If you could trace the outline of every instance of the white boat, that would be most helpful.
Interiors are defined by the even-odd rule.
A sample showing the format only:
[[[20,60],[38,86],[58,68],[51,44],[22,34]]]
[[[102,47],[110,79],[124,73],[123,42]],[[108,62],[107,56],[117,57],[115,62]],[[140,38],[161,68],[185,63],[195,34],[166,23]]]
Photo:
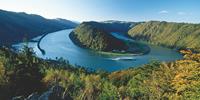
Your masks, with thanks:
[[[113,60],[137,60],[133,57],[117,57],[115,58],[110,58]]]

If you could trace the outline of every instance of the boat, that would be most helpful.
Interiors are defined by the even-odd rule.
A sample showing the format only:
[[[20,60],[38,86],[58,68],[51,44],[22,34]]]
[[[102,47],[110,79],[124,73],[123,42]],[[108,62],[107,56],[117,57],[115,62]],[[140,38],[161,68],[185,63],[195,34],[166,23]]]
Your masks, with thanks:
[[[110,58],[113,60],[119,61],[120,60],[129,60],[127,61],[133,60],[137,60],[133,57],[118,57],[114,58]]]

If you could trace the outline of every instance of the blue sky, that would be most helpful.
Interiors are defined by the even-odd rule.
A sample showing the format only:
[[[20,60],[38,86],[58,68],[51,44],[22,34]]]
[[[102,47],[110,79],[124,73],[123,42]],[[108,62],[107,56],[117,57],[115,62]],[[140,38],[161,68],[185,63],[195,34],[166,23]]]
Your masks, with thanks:
[[[71,20],[80,21],[85,21],[94,20],[99,21],[108,20],[112,20],[135,21],[139,21],[160,20],[164,21],[183,22],[200,23],[200,0],[0,0],[0,9],[19,12],[24,12],[41,15],[47,18],[63,18]]]

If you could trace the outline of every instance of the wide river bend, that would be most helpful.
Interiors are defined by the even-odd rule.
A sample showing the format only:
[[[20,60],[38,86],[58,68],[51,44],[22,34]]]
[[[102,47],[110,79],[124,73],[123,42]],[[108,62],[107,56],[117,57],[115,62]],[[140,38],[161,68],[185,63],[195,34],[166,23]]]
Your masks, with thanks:
[[[29,42],[29,47],[32,47],[38,57],[46,59],[54,59],[62,57],[63,58],[67,60],[72,64],[74,64],[86,67],[93,69],[102,69],[108,71],[114,71],[119,70],[126,69],[130,67],[136,67],[145,64],[149,63],[150,61],[154,59],[162,61],[172,61],[177,60],[182,58],[182,55],[177,52],[174,50],[167,48],[156,46],[149,45],[151,49],[150,53],[145,55],[133,56],[135,55],[117,56],[106,56],[87,49],[81,48],[77,46],[70,40],[69,35],[69,33],[74,29],[66,29],[68,30],[57,31],[59,32],[50,33],[44,37],[42,39],[39,45],[45,51],[45,55],[43,55],[37,46],[37,42]],[[24,43],[20,43],[20,44],[13,45],[14,47],[18,49],[22,48],[23,44]],[[130,58],[134,60],[120,60],[120,58]]]

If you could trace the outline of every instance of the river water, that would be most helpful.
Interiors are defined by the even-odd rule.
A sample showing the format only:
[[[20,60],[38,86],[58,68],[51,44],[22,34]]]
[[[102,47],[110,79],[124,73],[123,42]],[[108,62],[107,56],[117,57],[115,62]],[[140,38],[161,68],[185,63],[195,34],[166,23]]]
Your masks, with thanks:
[[[44,56],[38,48],[36,42],[29,42],[29,47],[32,47],[37,56],[41,58],[48,59],[55,59],[61,57],[67,60],[72,64],[74,64],[82,66],[93,69],[100,69],[108,71],[114,71],[119,70],[126,69],[130,67],[136,67],[145,64],[149,63],[152,60],[168,61],[172,61],[183,58],[181,57],[183,56],[174,50],[162,47],[149,45],[151,49],[150,53],[145,55],[133,56],[135,55],[117,56],[106,56],[87,49],[81,48],[77,46],[73,43],[69,37],[70,32],[74,29],[66,29],[68,30],[57,31],[59,32],[50,33],[43,38],[40,43],[40,47],[44,50],[45,50],[45,54]],[[18,49],[22,48],[23,44],[24,43],[20,43],[12,46]],[[120,60],[120,58],[130,58],[134,60]],[[114,34],[114,35],[118,36],[115,34]]]

